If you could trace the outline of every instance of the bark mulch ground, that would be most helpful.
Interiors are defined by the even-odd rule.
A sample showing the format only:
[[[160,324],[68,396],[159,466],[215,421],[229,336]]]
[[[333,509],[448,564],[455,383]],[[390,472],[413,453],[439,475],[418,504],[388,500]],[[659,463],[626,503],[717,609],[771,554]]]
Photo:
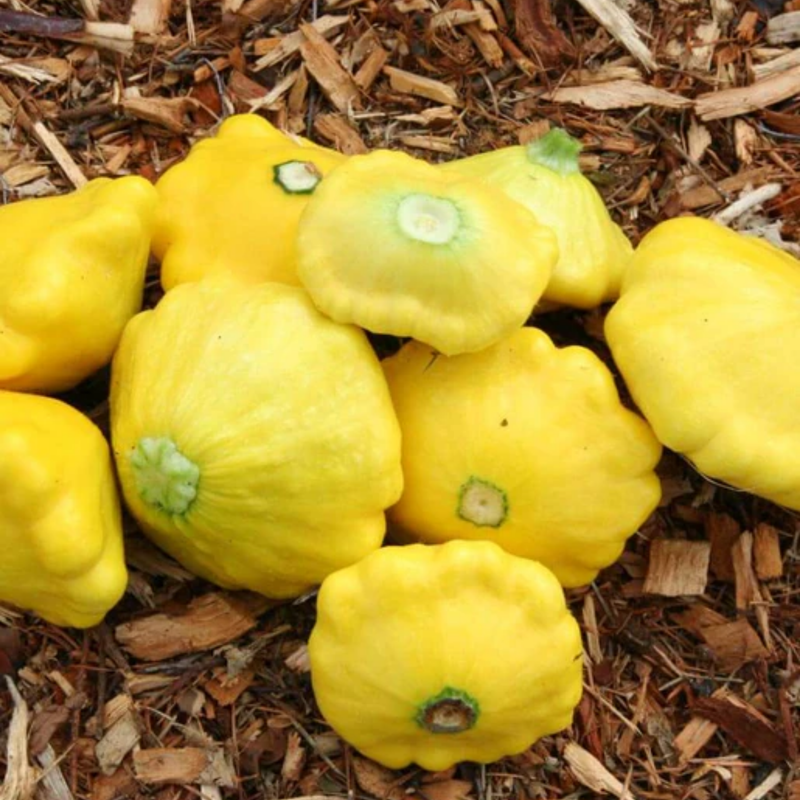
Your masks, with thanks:
[[[554,0],[295,0],[0,0],[0,175],[4,202],[62,192],[97,176],[136,173],[155,179],[228,114],[255,110],[276,124],[352,154],[386,146],[438,161],[532,138],[551,125],[562,126],[583,142],[582,165],[634,242],[659,220],[685,213],[714,216],[739,229],[759,233],[797,253],[800,228],[800,47],[799,1]],[[0,609],[0,671],[13,678],[0,698],[0,798],[22,800],[34,792],[46,799],[326,797],[424,800],[592,798],[601,794],[646,800],[800,798],[797,725],[800,718],[800,527],[796,514],[706,480],[681,459],[668,453],[660,466],[665,499],[619,560],[590,586],[568,594],[586,639],[585,693],[570,730],[539,742],[524,754],[486,767],[466,763],[444,773],[385,770],[345,746],[320,718],[311,693],[304,645],[313,621],[313,596],[283,605],[245,594],[230,595],[193,578],[128,527],[129,592],[103,625],[89,631],[62,630],[10,609]],[[537,319],[555,338],[602,349],[603,312],[556,312]],[[64,398],[105,425],[107,374],[99,374]],[[157,266],[152,265],[146,302],[159,299]]]

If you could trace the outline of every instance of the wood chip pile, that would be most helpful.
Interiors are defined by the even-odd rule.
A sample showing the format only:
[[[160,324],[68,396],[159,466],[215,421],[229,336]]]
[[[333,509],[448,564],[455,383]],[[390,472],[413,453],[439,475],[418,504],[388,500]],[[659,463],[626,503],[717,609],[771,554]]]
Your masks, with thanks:
[[[353,154],[384,146],[438,161],[527,140],[556,124],[583,141],[582,165],[635,243],[655,222],[687,212],[710,217],[800,253],[800,1],[656,0],[218,0],[0,0],[0,183],[4,201],[60,193],[96,177],[137,173],[154,180],[225,115],[255,110],[277,125]],[[345,747],[318,716],[310,690],[305,644],[313,619],[313,597],[281,605],[245,593],[229,595],[197,580],[152,547],[129,525],[130,586],[125,599],[102,626],[85,633],[68,632],[0,607],[0,673],[9,676],[0,701],[0,799],[58,799],[343,797],[385,800],[563,800],[604,795],[645,800],[800,799],[797,726],[800,714],[800,524],[795,514],[705,480],[674,455],[661,463],[664,501],[616,564],[585,589],[568,592],[584,632],[587,661],[585,693],[569,732],[542,740],[520,757],[484,767],[466,764],[445,773],[390,772]],[[540,320],[555,340],[584,344],[603,354],[602,313],[561,312]],[[104,372],[65,398],[105,425],[107,376]],[[155,264],[148,285],[149,303],[160,295]]]

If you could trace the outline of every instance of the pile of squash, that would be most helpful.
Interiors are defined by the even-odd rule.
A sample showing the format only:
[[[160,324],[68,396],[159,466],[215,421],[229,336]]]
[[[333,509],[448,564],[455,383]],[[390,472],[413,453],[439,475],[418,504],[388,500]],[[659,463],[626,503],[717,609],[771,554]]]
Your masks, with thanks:
[[[578,166],[579,144],[558,128],[531,143],[437,165],[388,149],[350,157],[279,131],[256,114],[229,118],[153,185],[141,178],[97,179],[70,195],[17,202],[0,209],[0,596],[60,626],[94,626],[120,600],[127,583],[119,498],[147,536],[192,572],[222,587],[293,599],[318,586],[316,622],[309,643],[312,685],[321,713],[344,739],[385,766],[419,765],[436,771],[463,759],[485,762],[523,751],[536,739],[567,727],[582,692],[582,645],[562,589],[585,585],[614,560],[661,499],[656,469],[663,445],[687,456],[704,474],[800,510],[800,427],[794,423],[800,379],[789,358],[800,349],[800,263],[780,250],[705,220],[687,217],[660,223],[633,249]],[[613,358],[640,413],[625,408],[606,364],[583,346],[558,347],[528,319],[538,307],[592,308],[614,302],[604,328]],[[87,417],[53,396],[75,386],[111,362],[110,443]],[[154,309],[140,311],[149,254],[159,260],[164,295]],[[380,360],[371,335],[395,336],[400,349]]]

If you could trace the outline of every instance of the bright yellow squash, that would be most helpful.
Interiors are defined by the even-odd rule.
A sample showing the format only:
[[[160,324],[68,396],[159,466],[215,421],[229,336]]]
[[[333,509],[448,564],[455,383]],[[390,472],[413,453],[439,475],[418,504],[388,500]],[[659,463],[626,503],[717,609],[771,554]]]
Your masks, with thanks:
[[[119,502],[108,444],[98,428],[76,409],[55,399],[0,390],[0,549],[0,600],[34,612],[54,624],[84,628],[98,624],[123,595],[127,582]]]
[[[511,553],[539,561],[553,571],[565,587],[586,584],[621,555],[625,541],[649,515],[660,500],[660,483],[654,471],[662,449],[645,421],[621,405],[611,374],[593,352],[578,346],[557,349],[543,332],[528,326],[483,352],[452,357],[437,356],[429,347],[411,341],[383,363],[403,435],[404,493],[389,513],[393,535],[402,541],[415,540],[432,543],[455,539],[490,539]]]
[[[414,762],[428,770],[441,771],[460,761],[488,762],[526,750],[535,740],[568,727],[582,691],[582,648],[579,627],[566,606],[563,591],[554,576],[540,564],[509,555],[491,542],[454,541],[440,546],[386,547],[325,579],[318,596],[317,620],[308,643],[313,691],[323,716],[341,737],[369,757],[389,767],[400,768]]]
[[[151,184],[143,178],[134,176],[115,179],[97,178],[81,189],[65,195],[20,201],[0,207],[0,388],[31,392],[54,393],[69,389],[110,361],[124,325],[140,309],[157,195]]]
[[[161,281],[164,289],[215,274],[231,274],[248,282],[276,281],[297,285],[295,243],[297,223],[303,209],[325,174],[347,159],[341,154],[283,134],[262,118],[252,115],[236,115],[225,121],[216,136],[198,141],[184,160],[169,168],[156,183],[160,200],[153,240],[153,252],[161,262]]]
[[[403,152],[379,150],[352,157],[321,184],[303,212],[297,232],[298,274],[318,308],[337,322],[357,324],[370,332],[419,339],[447,355],[478,350],[488,346],[524,324],[545,287],[558,254],[555,236],[526,209],[499,191],[476,180],[444,172]]]
[[[800,430],[797,423],[800,388],[797,360],[800,356],[800,260],[759,239],[734,232],[709,220],[685,217],[658,224],[639,244],[623,286],[622,296],[607,317],[606,334],[614,358],[635,401],[664,445],[688,457],[702,473],[794,509],[800,509]]]
[[[500,188],[509,196],[533,212],[539,222],[552,229],[558,238],[559,258],[542,298],[553,303],[587,309],[617,298],[623,273],[634,249],[620,227],[612,220],[601,196],[592,183],[579,171],[578,154],[582,145],[564,131],[556,128],[525,146],[512,146],[441,164],[440,169],[483,180],[489,185]]]
[[[111,395],[112,440],[121,484],[130,510],[153,541],[195,573],[224,587],[249,589],[277,598],[298,595],[338,568],[351,564],[381,545],[385,529],[384,509],[398,499],[402,484],[399,429],[379,363],[362,330],[333,323],[317,311],[301,288],[274,283],[251,286],[232,280],[208,279],[175,288],[156,307],[135,317],[127,327],[113,363]]]

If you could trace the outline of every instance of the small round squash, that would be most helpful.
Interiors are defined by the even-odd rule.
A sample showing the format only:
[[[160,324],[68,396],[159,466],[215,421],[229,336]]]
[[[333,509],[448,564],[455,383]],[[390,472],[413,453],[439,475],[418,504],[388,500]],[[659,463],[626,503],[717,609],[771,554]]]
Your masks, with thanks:
[[[405,489],[399,502],[390,511],[391,530],[396,539],[435,543],[457,538],[493,540],[511,553],[539,561],[552,570],[565,586],[585,585],[620,556],[626,540],[650,514],[660,500],[660,483],[654,471],[662,449],[646,422],[621,405],[611,374],[593,352],[578,346],[557,349],[544,332],[527,326],[483,352],[447,358],[413,341],[383,363],[402,431]]]
[[[0,599],[31,611],[57,625],[85,628],[98,624],[123,595],[128,579],[123,550],[123,536],[119,497],[108,443],[98,428],[79,411],[56,399],[0,390],[0,549]]]
[[[634,249],[620,227],[612,220],[601,196],[590,180],[581,173],[577,157],[582,145],[561,129],[556,128],[525,146],[512,146],[441,164],[439,169],[482,180],[500,189],[534,213],[538,220],[552,229],[558,238],[559,258],[542,298],[552,303],[586,309],[617,298],[623,274]]]
[[[184,160],[169,168],[157,181],[156,188],[160,199],[153,238],[153,252],[161,262],[161,283],[166,291],[179,284],[218,274],[229,274],[251,283],[274,281],[297,285],[295,243],[296,228],[301,212],[323,177],[336,165],[346,160],[344,155],[283,134],[262,118],[252,115],[236,115],[223,122],[216,136],[198,141]]]
[[[706,219],[681,217],[658,224],[639,244],[623,285],[622,296],[606,317],[605,332],[612,354],[635,401],[664,445],[686,456],[704,474],[793,509],[800,510],[800,428],[797,423],[800,390],[800,260],[758,238],[741,234]]]
[[[328,176],[306,206],[297,231],[298,276],[319,309],[338,322],[356,324],[371,332],[416,338],[447,354],[481,350],[524,324],[545,287],[558,254],[555,236],[527,210],[498,190],[475,180],[449,174],[404,153],[381,150],[351,158]]]
[[[456,541],[438,546],[386,547],[325,579],[318,596],[317,620],[309,640],[312,685],[319,708],[336,732],[365,755],[393,769],[413,763],[437,772],[465,759],[485,763],[526,750],[535,740],[568,727],[582,691],[582,649],[579,627],[567,608],[558,580],[540,564],[509,555],[493,543]]]
[[[396,500],[402,488],[399,429],[379,363],[362,330],[335,324],[318,312],[302,289],[272,282],[255,286],[218,278],[186,284],[169,292],[154,310],[143,312],[129,323],[113,363],[111,395],[112,438],[121,485],[129,508],[151,539],[193,572],[224,587],[250,589],[274,598],[293,597],[321,581],[328,573],[360,559],[381,545],[385,530],[384,509]]]
[[[70,389],[110,362],[126,322],[140,309],[157,198],[156,191],[148,181],[135,175],[116,179],[96,178],[80,189],[63,195],[22,200],[0,207],[0,389],[51,394]]]

